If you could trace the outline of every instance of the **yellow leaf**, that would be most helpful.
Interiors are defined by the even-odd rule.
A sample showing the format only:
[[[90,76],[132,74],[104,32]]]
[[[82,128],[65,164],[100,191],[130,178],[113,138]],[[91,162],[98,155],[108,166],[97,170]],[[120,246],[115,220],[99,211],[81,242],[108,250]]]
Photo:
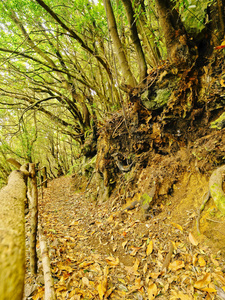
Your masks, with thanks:
[[[168,268],[172,271],[174,271],[174,272],[180,269],[185,267],[184,262],[185,261],[181,261],[177,260],[178,261],[175,261],[171,263],[170,263]]]
[[[196,281],[194,285],[195,288],[198,289],[202,290],[202,289],[207,287],[207,286],[210,282],[211,281],[211,277],[210,273],[206,273],[204,277],[200,280]]]
[[[204,267],[206,264],[206,263],[203,257],[201,256],[199,256],[198,261],[198,262],[200,266],[200,267]]]
[[[192,296],[186,295],[188,294],[183,294],[182,292],[179,292],[175,294],[174,292],[174,295],[173,299],[188,300],[192,300],[193,299]]]
[[[181,231],[183,231],[182,225],[181,227],[180,225],[173,222],[171,222],[171,225],[180,230]]]
[[[107,276],[104,275],[102,278],[101,282],[98,284],[97,288],[99,295],[100,299],[102,300],[107,291],[108,282],[107,281]]]
[[[143,273],[146,274],[148,267],[148,263],[145,263],[143,270]]]
[[[140,261],[136,258],[135,262],[133,267],[134,271],[137,271],[140,263]]]
[[[146,251],[147,256],[148,256],[152,253],[153,249],[153,241],[151,240],[148,245]]]
[[[37,300],[42,299],[43,295],[44,297],[44,287],[39,287],[38,289],[38,293],[34,296],[33,297],[34,300]]]
[[[122,243],[123,250],[124,248],[125,250],[125,246],[126,246],[128,241],[126,241]]]
[[[111,256],[106,258],[105,257],[106,262],[110,265],[112,266],[116,266],[119,265],[119,258],[117,257],[115,258]]]
[[[79,224],[79,221],[77,221],[73,220],[70,224],[69,226],[73,226],[71,225],[76,226]]]
[[[130,247],[133,249],[131,253],[130,254],[131,256],[135,256],[137,253],[141,248],[142,247]]]
[[[84,262],[79,265],[80,268],[84,268],[90,265],[96,263],[93,261],[89,261],[91,262]]]
[[[192,233],[190,231],[189,236],[189,241],[195,246],[199,245],[198,244],[198,242]]]
[[[149,285],[147,289],[148,296],[148,300],[152,300],[155,299],[156,295],[157,297],[157,287],[155,283],[153,283]]]
[[[198,260],[198,253],[195,253],[192,259],[193,266],[196,266],[196,264]]]
[[[211,253],[210,257],[213,264],[217,267],[219,267],[219,262],[214,258],[212,254]]]
[[[208,288],[203,288],[200,290],[210,293],[216,293],[217,291],[217,290],[213,288],[207,287]]]
[[[89,279],[87,277],[83,277],[82,279],[82,283],[87,286],[89,286]]]
[[[156,279],[161,275],[161,272],[157,272],[155,273],[151,273],[149,274],[151,278]]]

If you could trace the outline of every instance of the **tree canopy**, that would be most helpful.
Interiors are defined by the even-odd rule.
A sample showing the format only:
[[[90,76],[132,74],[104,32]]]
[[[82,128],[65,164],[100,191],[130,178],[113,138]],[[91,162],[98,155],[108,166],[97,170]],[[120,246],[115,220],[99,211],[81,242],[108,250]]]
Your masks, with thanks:
[[[90,144],[95,145],[97,138],[97,128],[116,111],[129,105],[129,95],[142,94],[148,85],[146,79],[152,71],[158,68],[168,59],[170,63],[176,65],[178,71],[191,66],[198,59],[203,60],[213,51],[213,47],[220,45],[224,36],[224,11],[223,0],[211,1],[200,0],[194,3],[190,0],[175,1],[165,0],[118,0],[112,1],[76,0],[70,1],[66,0],[44,0],[18,1],[6,0],[0,2],[0,78],[0,96],[1,134],[1,177],[5,177],[9,170],[9,166],[4,166],[4,158],[10,154],[27,161],[46,159],[58,170],[62,167],[67,173],[80,156],[80,148],[85,155],[93,156],[96,151],[95,147],[90,149]],[[89,147],[85,148],[87,140]]]

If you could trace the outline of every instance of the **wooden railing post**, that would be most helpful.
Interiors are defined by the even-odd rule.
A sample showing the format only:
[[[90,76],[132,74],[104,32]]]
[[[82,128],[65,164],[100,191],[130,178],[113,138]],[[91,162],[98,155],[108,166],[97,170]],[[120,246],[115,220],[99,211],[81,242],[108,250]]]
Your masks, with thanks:
[[[36,171],[35,167],[35,163],[30,163],[29,166],[29,170],[31,181],[31,188],[30,209],[30,221],[31,225],[30,244],[30,263],[31,273],[34,275],[38,274],[37,273],[37,253],[36,249],[37,237],[38,215],[38,201],[37,182]]]
[[[0,194],[0,247],[0,299],[9,300],[21,300],[23,296],[25,267],[25,227],[24,208],[24,204],[26,197],[27,188],[26,183],[27,175],[28,177],[27,165],[21,167],[22,170],[16,170],[11,173],[9,177],[7,186],[1,189]]]

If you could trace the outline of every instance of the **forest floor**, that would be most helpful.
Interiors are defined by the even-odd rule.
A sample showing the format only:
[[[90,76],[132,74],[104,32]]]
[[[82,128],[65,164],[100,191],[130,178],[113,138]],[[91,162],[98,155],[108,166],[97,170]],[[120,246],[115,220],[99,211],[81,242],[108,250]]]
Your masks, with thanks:
[[[57,299],[160,299],[179,299],[184,300],[199,299],[225,299],[222,288],[225,288],[224,246],[225,242],[225,220],[218,212],[212,200],[208,202],[202,214],[200,223],[201,235],[196,234],[196,219],[198,210],[202,202],[203,195],[207,192],[208,178],[193,169],[188,173],[183,173],[175,185],[173,194],[156,207],[149,220],[143,220],[138,207],[130,211],[122,210],[121,206],[114,204],[110,201],[100,203],[91,200],[85,191],[86,181],[77,189],[77,178],[72,176],[61,177],[50,182],[44,192],[43,199],[39,199],[39,215],[48,243],[52,274],[54,281]],[[27,269],[24,299],[44,299],[44,281],[40,262],[37,281],[30,275],[28,257],[27,258]]]

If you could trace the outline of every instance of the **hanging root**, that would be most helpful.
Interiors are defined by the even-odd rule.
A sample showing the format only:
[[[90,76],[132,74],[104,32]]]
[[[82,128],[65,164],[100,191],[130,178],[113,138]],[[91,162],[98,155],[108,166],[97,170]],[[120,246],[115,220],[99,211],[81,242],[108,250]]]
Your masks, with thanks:
[[[198,213],[196,221],[197,231],[199,235],[201,234],[200,229],[200,221],[201,213],[204,209],[206,204],[208,201],[210,197],[210,191],[208,191],[208,192],[204,194],[202,203],[198,211]]]

